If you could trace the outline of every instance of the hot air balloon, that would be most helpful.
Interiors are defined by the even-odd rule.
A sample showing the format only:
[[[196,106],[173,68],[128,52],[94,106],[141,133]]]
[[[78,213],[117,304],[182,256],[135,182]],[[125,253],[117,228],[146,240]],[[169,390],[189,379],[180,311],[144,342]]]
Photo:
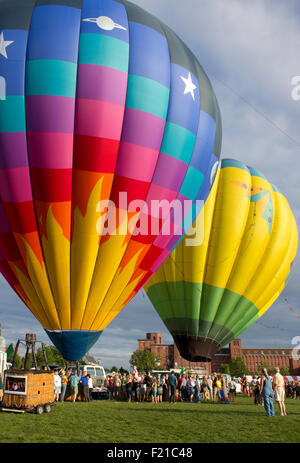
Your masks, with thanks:
[[[103,330],[161,265],[193,222],[199,210],[196,202],[207,197],[214,179],[221,147],[221,120],[217,101],[209,80],[196,58],[176,34],[154,17],[130,2],[115,0],[0,0],[0,265],[2,274],[46,330],[52,341],[67,360],[78,360],[91,348]],[[171,211],[162,217],[147,207],[153,202],[163,201],[191,204],[180,219],[174,219]],[[155,222],[159,232],[167,222],[170,226],[170,234],[138,233],[141,223]]]
[[[297,252],[298,233],[295,220],[286,198],[260,172],[237,161],[228,159],[222,161],[216,180],[205,205],[195,222],[194,227],[198,232],[198,241],[194,242],[186,236],[146,285],[145,290],[153,305],[172,335],[181,355],[186,359],[192,361],[209,361],[216,352],[237,337],[263,315],[271,306],[283,290]]]

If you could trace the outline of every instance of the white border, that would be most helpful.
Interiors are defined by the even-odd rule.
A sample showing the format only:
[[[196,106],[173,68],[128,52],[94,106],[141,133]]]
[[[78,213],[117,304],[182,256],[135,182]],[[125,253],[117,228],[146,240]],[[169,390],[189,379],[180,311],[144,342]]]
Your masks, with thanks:
[[[5,374],[4,379],[4,394],[19,395],[23,395],[21,396],[27,395],[27,376],[21,376],[15,375]],[[7,377],[10,378],[18,378],[25,379],[25,391],[23,392],[14,391],[10,391],[5,389],[6,385],[6,381]]]

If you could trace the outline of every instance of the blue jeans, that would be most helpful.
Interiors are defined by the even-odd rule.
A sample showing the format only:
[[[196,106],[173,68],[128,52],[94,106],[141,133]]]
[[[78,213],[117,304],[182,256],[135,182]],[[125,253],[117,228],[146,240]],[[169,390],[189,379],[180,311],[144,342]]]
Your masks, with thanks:
[[[273,396],[273,393],[269,393],[267,394],[263,394],[264,404],[264,405],[266,412],[266,416],[274,416]]]
[[[62,384],[61,386],[61,390],[60,401],[63,402],[64,400],[65,395],[67,386],[66,384]]]

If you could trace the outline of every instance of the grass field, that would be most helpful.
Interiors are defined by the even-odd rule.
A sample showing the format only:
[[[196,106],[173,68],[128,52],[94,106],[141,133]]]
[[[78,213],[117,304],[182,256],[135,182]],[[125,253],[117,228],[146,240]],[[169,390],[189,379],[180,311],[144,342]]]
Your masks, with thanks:
[[[276,406],[275,411],[276,417],[266,418],[263,406],[255,406],[252,399],[238,397],[235,402],[228,405],[204,403],[199,404],[180,403],[172,404],[130,403],[110,401],[94,401],[90,403],[59,403],[54,406],[50,414],[37,415],[28,413],[24,414],[0,413],[0,443],[202,443],[236,443],[240,442],[249,443],[291,443],[300,442],[300,400],[286,400],[288,417],[281,417]]]

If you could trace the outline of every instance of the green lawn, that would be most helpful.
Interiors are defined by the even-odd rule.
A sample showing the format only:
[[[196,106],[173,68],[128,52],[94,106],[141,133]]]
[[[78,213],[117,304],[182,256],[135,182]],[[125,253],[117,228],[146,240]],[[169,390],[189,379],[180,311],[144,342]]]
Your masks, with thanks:
[[[263,406],[255,406],[252,399],[238,397],[236,401],[229,405],[204,403],[198,404],[180,403],[172,404],[130,403],[110,401],[94,401],[90,403],[59,403],[54,406],[50,414],[37,415],[28,413],[24,414],[0,413],[0,443],[7,443],[189,443],[231,443],[244,442],[271,443],[276,442],[285,443],[300,442],[300,400],[287,399],[286,403],[288,416],[284,417],[279,416],[278,409],[275,404],[276,416],[271,418],[265,417]]]

